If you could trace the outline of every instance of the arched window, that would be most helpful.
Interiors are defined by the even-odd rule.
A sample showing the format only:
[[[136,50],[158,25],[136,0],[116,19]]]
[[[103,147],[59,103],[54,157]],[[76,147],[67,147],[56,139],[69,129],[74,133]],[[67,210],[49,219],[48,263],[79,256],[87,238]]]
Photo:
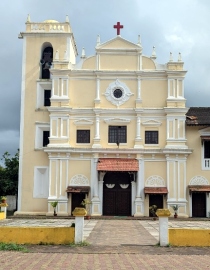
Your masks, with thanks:
[[[41,66],[41,78],[44,79],[50,79],[50,72],[49,70],[52,64],[53,58],[53,49],[51,44],[49,43],[44,43],[43,46],[41,58],[40,62]]]

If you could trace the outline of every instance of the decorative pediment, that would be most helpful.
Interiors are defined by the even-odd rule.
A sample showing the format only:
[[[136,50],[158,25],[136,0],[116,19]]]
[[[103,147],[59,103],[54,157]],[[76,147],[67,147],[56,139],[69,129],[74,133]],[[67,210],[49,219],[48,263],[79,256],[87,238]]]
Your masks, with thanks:
[[[108,119],[104,119],[104,123],[105,122],[108,124],[117,124],[121,125],[122,124],[126,124],[130,123],[131,120],[130,119],[120,118],[106,118]]]
[[[85,118],[81,118],[81,119],[76,120],[75,119],[74,124],[77,126],[81,125],[79,126],[84,125],[93,125],[93,121],[89,120]]]
[[[154,126],[152,127],[161,126],[162,122],[152,119],[145,121],[141,123],[143,126],[152,126],[150,127]]]
[[[141,51],[142,49],[141,45],[136,44],[129,41],[125,39],[120,36],[117,36],[117,37],[99,45],[96,47],[96,51],[99,50],[121,50],[129,50],[129,49],[134,51],[138,50]]]

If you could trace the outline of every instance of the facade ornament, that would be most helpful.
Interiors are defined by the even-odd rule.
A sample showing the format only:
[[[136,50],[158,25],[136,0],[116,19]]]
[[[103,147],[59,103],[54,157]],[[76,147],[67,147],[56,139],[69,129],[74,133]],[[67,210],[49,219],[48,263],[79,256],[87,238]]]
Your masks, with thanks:
[[[189,185],[209,185],[209,182],[205,177],[201,176],[198,175],[198,176],[193,177],[190,181]]]
[[[129,184],[120,184],[120,186],[123,190],[124,189],[128,188]]]
[[[153,46],[152,56],[150,58],[155,60],[157,57],[156,58],[156,53],[155,46]]]
[[[65,22],[68,23],[69,23],[69,19],[68,15],[66,15],[66,19]]]
[[[55,60],[59,60],[59,51],[57,49],[55,55]]]
[[[71,178],[69,186],[89,186],[89,182],[88,178],[84,175],[80,174],[76,174],[78,175],[75,175]]]
[[[115,184],[106,184],[106,187],[112,189],[110,188],[114,188]]]
[[[105,95],[107,100],[118,107],[124,103],[129,100],[130,96],[134,95],[133,94],[127,86],[127,85],[121,82],[120,80],[116,79],[116,81],[109,84],[108,89],[107,87],[106,91],[104,95]]]
[[[64,53],[64,60],[67,60],[67,50],[65,50]]]
[[[82,50],[81,59],[85,59],[86,57],[85,52],[85,48],[83,46]]]
[[[100,44],[100,35],[97,35],[97,44],[95,45],[99,46]]]
[[[163,178],[157,175],[152,175],[154,176],[150,176],[146,181],[145,186],[148,187],[152,187],[150,186],[155,187],[165,187],[165,182]]]
[[[26,23],[30,23],[31,22],[30,15],[31,14],[28,14]]]
[[[169,62],[173,62],[173,55],[171,51],[170,53],[170,57]]]
[[[138,41],[137,45],[139,45],[140,47],[141,43],[141,37],[142,36],[138,35]]]
[[[182,57],[180,51],[178,57],[178,62],[182,62]]]

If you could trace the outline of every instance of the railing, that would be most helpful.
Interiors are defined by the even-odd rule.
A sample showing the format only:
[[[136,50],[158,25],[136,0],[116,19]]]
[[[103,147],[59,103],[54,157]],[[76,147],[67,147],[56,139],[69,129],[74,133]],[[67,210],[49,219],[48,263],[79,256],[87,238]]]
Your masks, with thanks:
[[[31,26],[31,32],[64,32],[65,30],[64,24],[56,23],[44,24],[46,23],[32,23]]]
[[[210,169],[210,159],[204,159],[203,162],[203,168],[206,169]]]

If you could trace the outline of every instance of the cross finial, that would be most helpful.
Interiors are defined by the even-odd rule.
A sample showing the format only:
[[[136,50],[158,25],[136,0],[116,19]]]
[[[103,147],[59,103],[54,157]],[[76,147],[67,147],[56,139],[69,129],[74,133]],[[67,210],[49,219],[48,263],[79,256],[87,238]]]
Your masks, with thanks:
[[[117,35],[120,35],[120,29],[124,28],[123,27],[123,25],[120,25],[120,22],[117,22],[117,24],[113,26],[113,27],[117,29]]]

